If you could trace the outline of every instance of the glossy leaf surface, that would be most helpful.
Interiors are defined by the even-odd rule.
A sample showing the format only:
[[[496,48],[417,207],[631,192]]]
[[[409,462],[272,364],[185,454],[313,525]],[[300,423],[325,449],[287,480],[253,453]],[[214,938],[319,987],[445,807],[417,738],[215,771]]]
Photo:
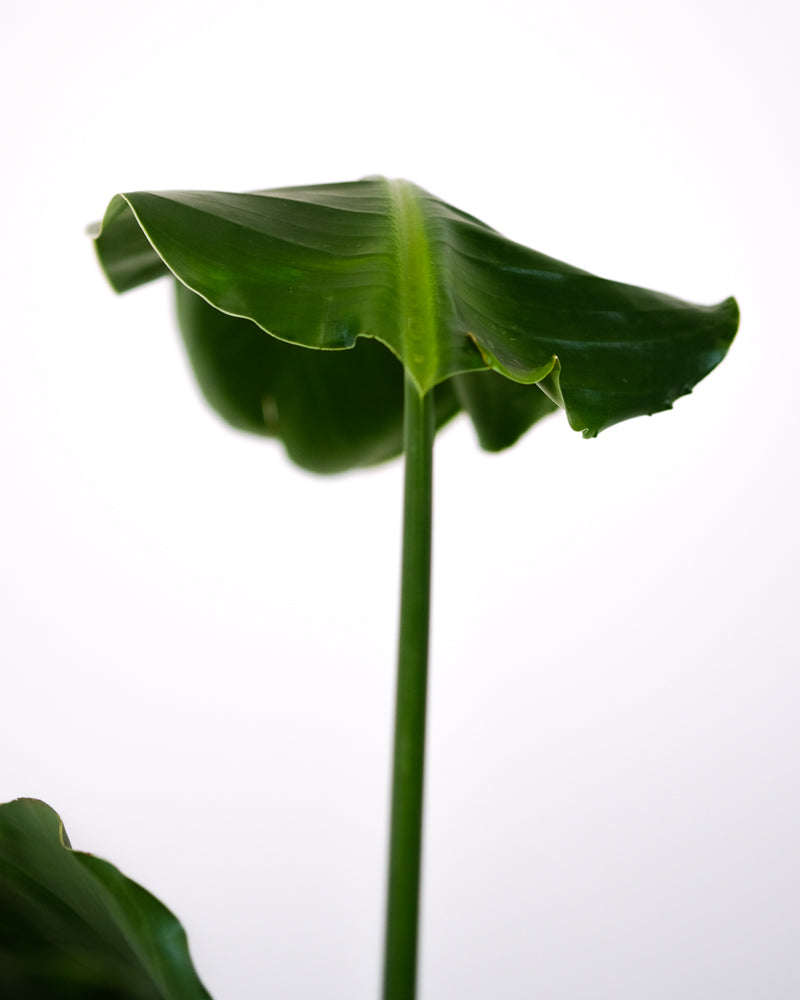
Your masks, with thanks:
[[[0,806],[0,996],[24,1000],[210,1000],[189,959],[185,933],[176,918],[153,896],[102,859],[72,850],[58,815],[47,805],[34,799],[20,799]]]
[[[621,420],[666,409],[713,369],[725,355],[739,324],[735,300],[700,307],[652,291],[601,279],[520,245],[410,183],[371,177],[357,182],[239,194],[208,192],[143,192],[116,196],[94,232],[100,260],[113,286],[121,292],[171,272],[178,280],[181,323],[194,367],[207,398],[234,425],[291,440],[298,422],[306,426],[294,448],[299,463],[318,467],[324,447],[331,448],[330,471],[385,458],[397,451],[403,375],[366,342],[377,339],[404,365],[423,393],[439,386],[438,422],[462,408],[468,411],[486,448],[506,447],[556,404],[564,407],[572,427],[591,436]],[[351,451],[321,444],[323,426],[350,443]],[[322,348],[325,354],[313,362],[293,348]],[[329,352],[355,347],[346,360],[332,360]],[[255,328],[271,333],[277,343],[264,346]],[[341,403],[351,403],[338,426]]]

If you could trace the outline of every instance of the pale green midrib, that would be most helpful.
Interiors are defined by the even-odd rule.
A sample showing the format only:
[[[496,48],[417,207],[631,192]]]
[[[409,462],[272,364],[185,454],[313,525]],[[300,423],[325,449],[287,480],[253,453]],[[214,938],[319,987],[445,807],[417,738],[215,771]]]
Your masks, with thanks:
[[[438,324],[437,283],[418,188],[409,182],[402,180],[387,180],[392,214],[391,218],[396,247],[399,315],[400,358],[423,395],[432,388],[440,378],[440,354],[437,336]]]

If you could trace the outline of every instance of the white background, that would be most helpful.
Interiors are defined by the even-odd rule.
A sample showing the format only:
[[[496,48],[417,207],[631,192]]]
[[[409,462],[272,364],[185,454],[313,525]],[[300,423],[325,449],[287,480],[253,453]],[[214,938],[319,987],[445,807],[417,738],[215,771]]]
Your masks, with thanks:
[[[482,454],[463,419],[438,438],[434,609],[420,998],[424,1000],[702,1000],[800,996],[799,741],[797,395],[797,17],[789,1],[484,3],[114,2],[7,0],[0,8],[2,164],[0,431],[1,797],[40,796],[60,811],[75,846],[107,857],[165,901],[186,924],[198,970],[216,1000],[373,1000],[380,974],[398,569],[401,465],[325,480],[296,471],[275,444],[229,432],[200,401],[177,340],[167,282],[117,298],[106,286],[83,231],[117,191],[178,188],[238,190],[352,179],[371,173],[408,177],[523,243],[597,273],[708,304],[735,293],[744,321],[727,361],[670,413],[628,423],[586,442],[558,414],[501,456]]]

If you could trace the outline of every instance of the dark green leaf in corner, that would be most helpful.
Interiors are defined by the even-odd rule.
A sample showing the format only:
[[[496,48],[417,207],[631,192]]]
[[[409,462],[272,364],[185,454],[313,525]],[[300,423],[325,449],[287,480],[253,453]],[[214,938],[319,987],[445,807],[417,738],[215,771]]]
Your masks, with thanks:
[[[334,471],[379,461],[400,452],[403,366],[422,392],[435,391],[439,425],[462,409],[472,417],[482,446],[493,450],[509,446],[541,417],[561,405],[572,427],[590,437],[619,421],[669,408],[722,361],[739,325],[735,300],[702,307],[645,289],[601,279],[504,238],[490,227],[410,183],[373,177],[362,181],[238,194],[188,191],[116,195],[93,233],[102,266],[116,291],[124,291],[166,274],[177,278],[180,324],[195,372],[206,398],[233,426],[282,438],[295,462],[317,471]]]
[[[16,1000],[211,1000],[192,966],[184,931],[175,917],[153,896],[102,859],[72,850],[58,815],[45,803],[31,799],[20,799],[0,806],[0,997]]]

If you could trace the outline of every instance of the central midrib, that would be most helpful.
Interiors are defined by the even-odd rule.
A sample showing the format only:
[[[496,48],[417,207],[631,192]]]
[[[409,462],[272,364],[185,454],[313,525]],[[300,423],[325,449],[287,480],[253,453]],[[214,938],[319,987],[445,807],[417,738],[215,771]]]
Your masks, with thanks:
[[[421,392],[425,393],[436,384],[439,365],[439,346],[437,340],[438,315],[435,274],[418,191],[415,185],[403,180],[388,180],[396,242],[400,344],[401,357]]]

